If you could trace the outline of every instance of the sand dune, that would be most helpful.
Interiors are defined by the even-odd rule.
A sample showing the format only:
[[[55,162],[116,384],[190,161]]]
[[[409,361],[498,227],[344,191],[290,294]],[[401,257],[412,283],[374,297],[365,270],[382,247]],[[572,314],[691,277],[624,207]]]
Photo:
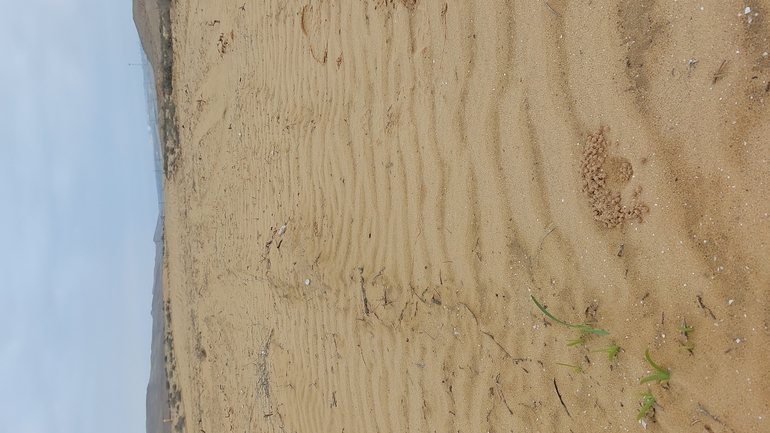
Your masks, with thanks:
[[[168,372],[175,432],[346,431],[502,431],[579,432],[635,430],[645,391],[658,400],[641,420],[650,431],[737,432],[770,431],[769,351],[770,209],[767,182],[770,154],[767,101],[770,76],[768,8],[761,3],[713,2],[703,5],[690,1],[551,2],[310,1],[227,2],[200,1],[175,2],[169,13],[173,58],[167,125],[165,276]],[[566,346],[580,334],[545,317],[529,298],[533,294],[559,319],[608,330],[609,336],[589,334],[576,346]],[[639,382],[653,370],[643,356],[647,348],[654,362],[672,371],[669,384]],[[613,360],[594,351],[617,344],[621,350]]]

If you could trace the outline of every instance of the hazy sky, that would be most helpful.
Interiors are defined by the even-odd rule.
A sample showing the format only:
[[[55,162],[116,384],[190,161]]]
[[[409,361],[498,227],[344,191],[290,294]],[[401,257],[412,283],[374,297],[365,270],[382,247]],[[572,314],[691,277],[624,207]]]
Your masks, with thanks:
[[[145,394],[149,373],[152,280],[155,255],[153,236],[158,213],[152,145],[148,133],[141,65],[141,49],[131,15],[131,0],[35,0],[3,3],[0,31],[0,252],[0,432],[143,432],[145,428]]]

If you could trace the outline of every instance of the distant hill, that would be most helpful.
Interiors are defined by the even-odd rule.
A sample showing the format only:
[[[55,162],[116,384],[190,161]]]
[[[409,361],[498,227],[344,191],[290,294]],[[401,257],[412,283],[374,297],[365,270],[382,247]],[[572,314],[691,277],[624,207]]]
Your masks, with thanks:
[[[133,17],[139,36],[142,46],[151,64],[156,68],[160,65],[161,55],[161,37],[160,6],[158,0],[133,0]]]
[[[163,303],[162,271],[163,267],[163,177],[160,173],[161,167],[157,127],[158,123],[157,91],[162,81],[156,79],[162,73],[163,47],[161,27],[161,2],[157,0],[133,0],[133,17],[143,49],[150,66],[145,65],[145,84],[149,121],[155,149],[158,190],[160,205],[160,213],[154,238],[156,245],[156,260],[154,276],[152,309],[151,313],[152,319],[151,367],[146,399],[146,433],[171,433],[171,422],[164,422],[170,415],[168,397],[164,341],[165,329]],[[163,1],[167,8],[168,1]]]

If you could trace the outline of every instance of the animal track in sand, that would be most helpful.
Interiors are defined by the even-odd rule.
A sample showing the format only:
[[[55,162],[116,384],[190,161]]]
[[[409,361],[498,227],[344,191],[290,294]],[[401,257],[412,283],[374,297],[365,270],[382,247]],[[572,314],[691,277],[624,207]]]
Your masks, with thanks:
[[[307,4],[302,8],[300,16],[300,28],[308,41],[311,55],[319,64],[325,64],[328,56],[329,23],[328,10],[328,5],[324,6],[322,1],[315,5]]]
[[[642,215],[648,212],[649,208],[640,201],[641,186],[636,187],[632,192],[630,202],[624,202],[620,192],[630,181],[633,176],[633,167],[627,159],[617,156],[608,156],[608,145],[604,128],[600,127],[596,133],[588,133],[581,161],[581,170],[582,190],[586,195],[592,208],[595,219],[603,223],[609,228],[622,226],[627,220],[633,220],[642,221]]]

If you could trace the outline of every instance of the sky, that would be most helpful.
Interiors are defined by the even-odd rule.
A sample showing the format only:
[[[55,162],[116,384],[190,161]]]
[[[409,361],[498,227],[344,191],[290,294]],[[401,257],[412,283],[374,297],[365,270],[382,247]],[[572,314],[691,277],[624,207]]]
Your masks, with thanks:
[[[3,2],[0,32],[0,432],[136,432],[145,431],[145,396],[150,367],[151,305],[155,248],[153,237],[159,211],[152,143],[149,135],[140,43],[132,19],[131,0],[31,0],[22,2]]]

